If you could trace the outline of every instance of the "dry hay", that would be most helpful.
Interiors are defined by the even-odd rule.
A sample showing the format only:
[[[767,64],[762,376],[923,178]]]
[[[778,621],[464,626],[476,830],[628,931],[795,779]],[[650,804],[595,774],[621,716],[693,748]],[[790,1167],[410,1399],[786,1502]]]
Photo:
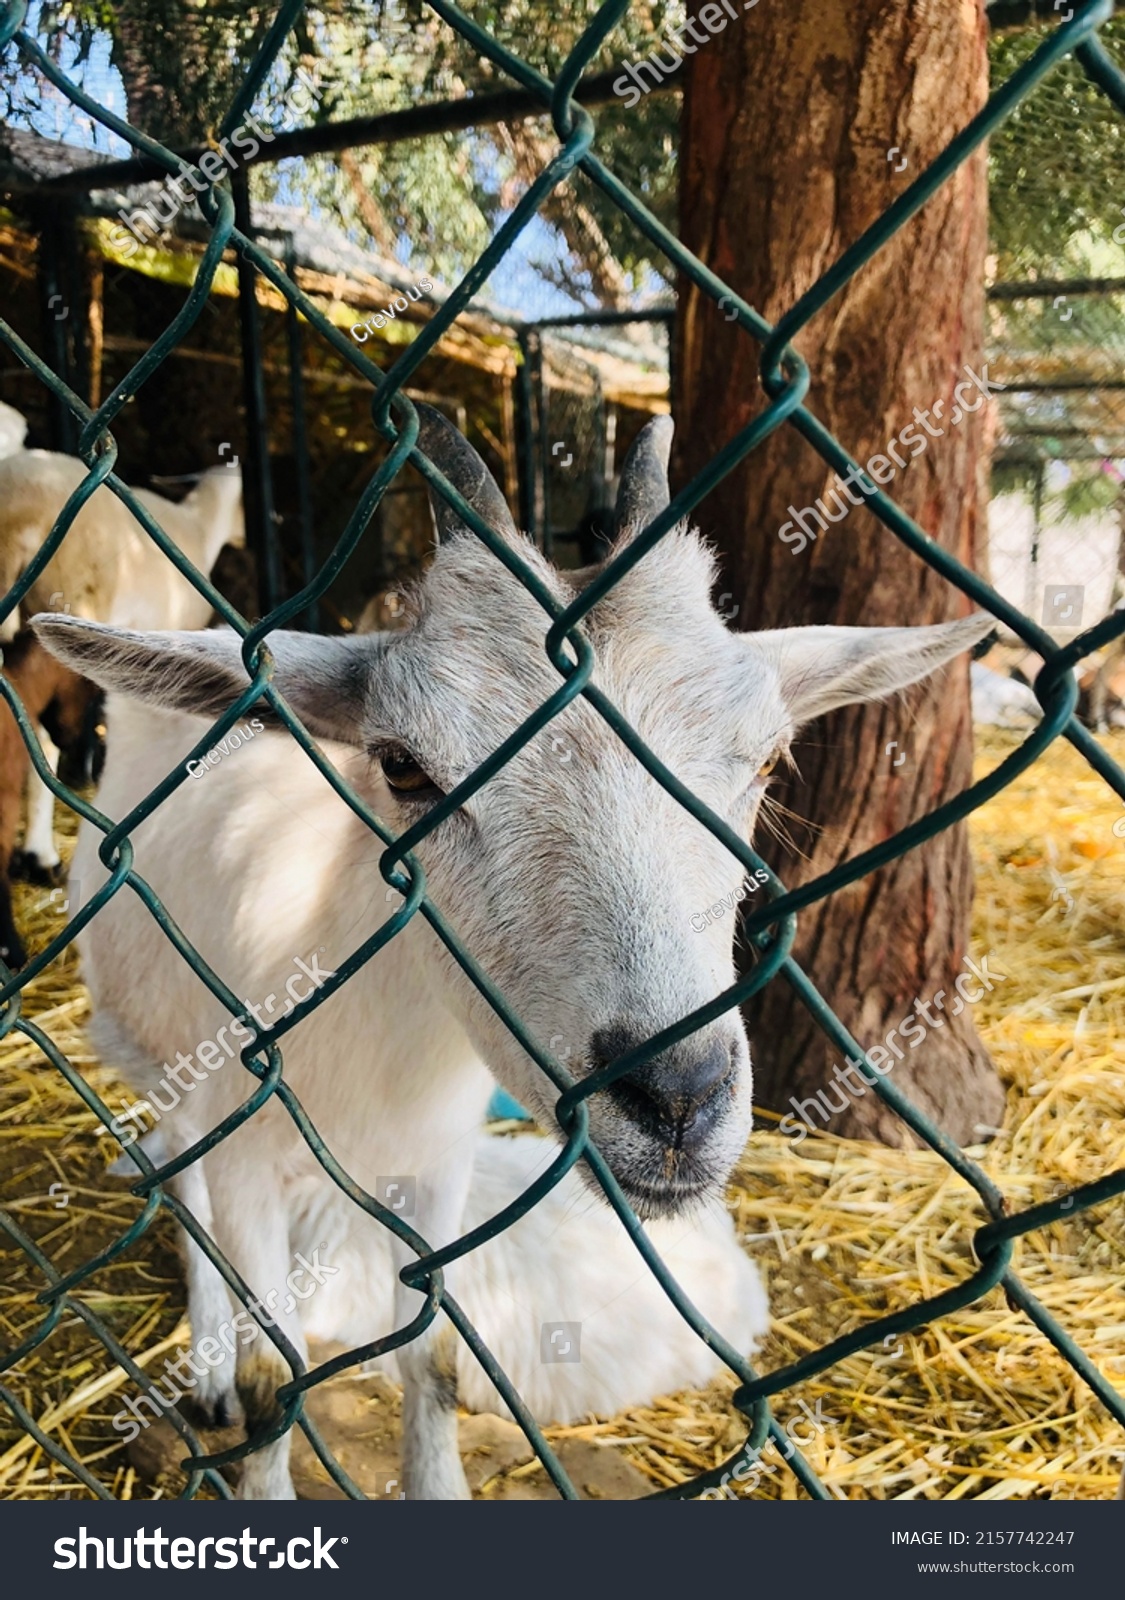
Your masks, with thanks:
[[[976,1019],[1010,1091],[1000,1136],[971,1152],[1017,1210],[1125,1165],[1125,843],[1111,832],[1122,807],[1068,745],[1057,740],[1041,760],[971,820],[977,876],[973,947],[1008,978],[976,1007]],[[857,1354],[774,1402],[782,1422],[819,1403],[827,1426],[805,1452],[833,1495],[844,1498],[1110,1498],[1125,1454],[1125,1435],[1053,1346],[998,1291],[885,1349]],[[778,1133],[756,1133],[729,1195],[739,1233],[767,1279],[775,1325],[757,1365],[773,1370],[880,1316],[963,1281],[972,1270],[971,1236],[986,1218],[973,1190],[928,1149],[903,1151],[812,1134],[799,1146]],[[103,1173],[116,1148],[66,1084],[21,1035],[0,1041],[0,1200],[64,1272],[93,1254],[138,1214],[137,1202]],[[1118,1200],[1018,1240],[1012,1266],[1113,1385],[1125,1389],[1125,1201]],[[79,1319],[70,1317],[6,1380],[46,1432],[75,1453],[117,1498],[148,1497],[109,1422],[131,1384]],[[746,1431],[729,1403],[734,1381],[725,1379],[703,1394],[682,1394],[607,1420],[547,1432],[565,1447],[601,1445],[656,1487],[671,1486],[724,1459]],[[161,1217],[131,1253],[78,1291],[143,1367],[151,1366],[187,1337],[172,1226]],[[24,1005],[116,1110],[126,1091],[92,1056],[81,1032],[87,1005],[70,952],[31,987]],[[0,1498],[86,1495],[0,1408]],[[0,1235],[0,1342],[17,1344],[40,1319],[38,1271]],[[20,888],[16,915],[37,950],[60,925],[60,896]],[[533,1462],[481,1483],[484,1495],[512,1495],[541,1474]],[[980,741],[978,771],[989,770],[1016,744],[1016,737],[992,732]],[[804,1492],[780,1464],[752,1493],[794,1499]],[[1125,760],[1125,735],[1109,736],[1112,753]]]

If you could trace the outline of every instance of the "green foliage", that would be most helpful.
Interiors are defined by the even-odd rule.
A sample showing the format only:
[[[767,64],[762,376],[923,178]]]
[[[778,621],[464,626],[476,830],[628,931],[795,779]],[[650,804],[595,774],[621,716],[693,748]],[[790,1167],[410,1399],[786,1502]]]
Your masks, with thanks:
[[[321,157],[277,169],[259,165],[252,177],[257,196],[299,201],[315,215],[326,215],[361,243],[371,237],[382,255],[403,260],[412,255],[450,282],[477,256],[554,142],[547,118],[520,129],[493,128],[355,149],[344,159]],[[276,9],[228,0],[102,0],[42,7],[28,22],[44,47],[71,65],[87,61],[98,41],[111,43],[110,60],[123,77],[130,120],[170,144],[197,142],[218,124]],[[303,12],[261,97],[266,120],[283,126],[283,94],[299,64],[312,74],[322,91],[313,122],[335,121],[494,90],[509,83],[420,0],[375,0],[359,7],[347,0],[324,0]],[[565,205],[552,211],[553,245],[543,250],[542,273],[596,304],[603,297],[586,274],[591,251],[602,252],[612,280],[647,286],[660,264],[621,213],[591,186],[578,179],[590,224],[577,231]],[[677,101],[673,96],[648,96],[632,111],[615,104],[599,111],[616,171],[665,222],[675,223]],[[595,0],[584,0],[553,15],[546,31],[539,0],[494,0],[473,8],[474,19],[547,73],[555,73],[598,7]],[[591,67],[594,72],[640,56],[681,12],[663,0],[635,5]],[[12,121],[26,125],[41,110],[39,85],[29,73],[16,74],[0,77],[0,104]]]
[[[991,491],[994,498],[1010,494],[1018,494],[1028,499],[1033,499],[1041,470],[1039,464],[1023,459],[1012,459],[1001,457],[993,461],[991,475]]]
[[[1121,485],[1098,465],[1075,474],[1069,483],[1052,497],[1052,504],[1056,511],[1056,521],[1075,521],[1117,507],[1121,498]]]
[[[1018,107],[990,142],[991,236],[1000,280],[1035,276],[1061,277],[1093,273],[1095,253],[1113,275],[1125,275],[1125,252],[1112,238],[1125,213],[1125,127],[1105,96],[1070,58]],[[1047,30],[1035,28],[994,38],[989,48],[993,88],[1004,82],[1041,42]],[[1120,64],[1125,61],[1125,20],[1115,19],[1100,30],[1099,39]]]
[[[990,141],[990,277],[999,282],[1125,277],[1125,124],[1075,60],[1069,58],[1019,107]],[[1117,504],[1120,485],[1100,467],[1102,458],[1125,459],[1125,393],[1103,386],[1119,381],[1125,362],[1125,294],[1102,294],[989,302],[988,351],[995,372],[1013,387],[999,399],[1003,428],[994,488],[1005,482],[1031,495],[1038,461],[1066,460],[1074,473],[1068,485],[1050,496],[1050,515],[1056,520],[1075,520]],[[1004,81],[1038,46],[1047,30],[1038,28],[996,37],[989,46],[993,87]],[[1116,19],[1101,30],[1100,40],[1119,62],[1125,61],[1125,19]]]
[[[1018,108],[990,144],[992,231],[995,277],[1125,275],[1125,247],[1113,239],[1125,216],[1125,127],[1077,64],[1069,60]],[[465,270],[539,164],[520,129],[481,129],[468,133],[355,149],[347,163],[321,157],[282,173],[260,166],[253,177],[259,196],[293,198],[340,223],[359,242],[371,237],[384,256],[417,256],[446,280]],[[123,76],[131,115],[145,130],[175,143],[199,139],[217,123],[276,9],[239,0],[67,0],[31,9],[29,25],[49,52],[75,69],[88,62],[96,41],[110,41],[112,63]],[[313,120],[323,122],[491,91],[506,81],[421,0],[320,0],[303,13],[263,94],[266,117],[278,117],[287,82],[300,62],[317,79],[323,94]],[[650,94],[628,111],[617,101],[596,112],[614,171],[668,225],[676,223],[678,97]],[[585,270],[592,249],[601,250],[623,285],[648,286],[668,270],[622,214],[580,177],[574,190],[597,230],[575,231],[562,206],[550,216],[556,248],[543,252],[543,272],[595,303],[600,292]],[[529,61],[554,74],[598,7],[595,0],[557,9],[545,29],[541,0],[487,0],[473,8],[473,18]],[[685,9],[671,0],[646,0],[632,6],[589,69],[604,70],[647,53]],[[990,47],[992,85],[1003,82],[1036,48],[1046,30],[1034,28],[993,38]],[[0,77],[0,109],[17,125],[41,110],[40,85],[10,67]],[[1100,32],[1106,46],[1125,62],[1125,20],[1115,20]],[[546,119],[525,130],[550,144]]]

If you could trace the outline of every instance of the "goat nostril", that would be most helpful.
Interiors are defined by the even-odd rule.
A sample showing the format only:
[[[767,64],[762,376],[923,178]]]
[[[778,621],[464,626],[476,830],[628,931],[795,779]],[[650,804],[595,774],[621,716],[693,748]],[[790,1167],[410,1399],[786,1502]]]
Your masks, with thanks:
[[[590,1040],[590,1062],[593,1070],[600,1070],[641,1043],[642,1037],[621,1026],[610,1026],[596,1030]]]
[[[734,1078],[734,1045],[720,1040],[706,1042],[687,1040],[650,1062],[630,1072],[609,1087],[608,1094],[630,1118],[664,1141],[679,1145],[688,1140],[698,1140],[708,1132],[728,1100],[727,1089]],[[596,1071],[639,1042],[621,1030],[601,1030],[592,1040],[592,1065]]]
[[[686,1109],[693,1111],[707,1102],[723,1082],[729,1078],[734,1063],[730,1046],[716,1043],[700,1058],[678,1072],[673,1070],[671,1086],[674,1099],[678,1099]]]

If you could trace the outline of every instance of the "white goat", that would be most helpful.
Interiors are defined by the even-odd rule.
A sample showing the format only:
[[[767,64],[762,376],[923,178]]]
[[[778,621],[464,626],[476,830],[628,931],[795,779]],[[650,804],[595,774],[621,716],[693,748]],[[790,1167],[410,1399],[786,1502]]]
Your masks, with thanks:
[[[15,612],[5,621],[2,637],[11,638],[23,620],[43,610],[58,610],[84,618],[130,628],[205,628],[213,609],[158,548],[113,491],[103,486],[86,502],[60,546]],[[19,436],[16,449],[0,457],[0,595],[10,588],[42,546],[69,497],[89,474],[81,460],[60,453],[21,449],[23,434],[11,419],[27,425],[17,412],[5,407],[10,416],[0,415],[0,428]],[[224,543],[243,543],[240,473],[221,466],[203,475],[195,489],[178,504],[148,490],[135,490],[138,499],[200,572],[208,575]],[[21,857],[24,873],[37,881],[57,882],[60,860],[53,837],[53,796],[31,769],[27,778],[27,828]],[[58,751],[40,734],[46,759],[57,770]]]
[[[212,606],[161,552],[138,521],[111,489],[102,486],[87,500],[53,556],[21,602],[21,617],[54,610],[123,627],[205,628]],[[69,497],[90,474],[78,458],[45,450],[21,450],[0,459],[0,582],[7,591],[41,548]],[[179,504],[144,488],[132,491],[140,503],[200,571],[208,575],[224,543],[243,543],[240,472],[219,466],[202,474],[197,485]]]
[[[1006,728],[1026,728],[1042,717],[1042,708],[1033,690],[1023,683],[974,661],[970,666],[971,707],[973,724]]]
[[[536,1038],[582,1078],[713,1000],[735,980],[731,921],[694,931],[693,913],[740,886],[742,864],[654,780],[582,696],[416,846],[430,899]],[[770,770],[802,723],[841,705],[894,693],[964,652],[992,626],[987,615],[920,629],[803,628],[746,636],[729,631],[711,603],[714,561],[686,525],[668,534],[584,620],[596,657],[594,681],[659,758],[743,838],[751,836]],[[277,685],[344,777],[397,834],[416,825],[559,687],[543,648],[548,621],[541,607],[438,497],[434,508],[441,544],[418,592],[413,625],[402,633],[333,637],[273,633]],[[369,1194],[389,1194],[388,1174],[414,1179],[414,1227],[435,1248],[462,1234],[478,1132],[495,1077],[551,1130],[557,1093],[419,914],[373,960],[282,1037],[286,1081],[338,1161]],[[202,956],[248,1003],[279,994],[298,957],[334,969],[395,910],[377,867],[383,847],[287,737],[266,733],[179,789],[133,830],[137,867]],[[173,1051],[180,1094],[160,1126],[178,1154],[244,1101],[252,1084],[236,1063],[231,1020],[131,894],[119,893],[91,925],[83,950],[103,1058],[120,1064],[140,1094],[156,1097]],[[590,1135],[631,1201],[645,1216],[687,1216],[719,1193],[750,1132],[749,1044],[734,1007],[589,1099]],[[184,759],[247,682],[234,633],[131,634],[58,616],[35,619],[40,639],[76,670],[147,707],[111,702],[113,730],[99,806],[120,818]],[[284,1282],[300,1240],[324,1241],[342,1202],[288,1113],[274,1097],[178,1179],[183,1200],[257,1294]],[[457,1335],[441,1316],[397,1353],[404,1386],[404,1482],[412,1498],[466,1498],[468,1492],[456,1447]],[[421,406],[420,447],[563,604],[587,578],[558,572],[521,536],[481,458],[440,415]],[[671,422],[651,422],[625,461],[618,499],[618,548],[667,504]],[[235,1379],[250,1428],[268,1426],[291,1369],[270,1339],[238,1348]],[[198,1250],[188,1248],[189,1305],[196,1338],[230,1318],[229,1292]],[[287,1435],[246,1459],[239,1491],[244,1498],[291,1498]],[[73,868],[87,895],[104,879],[96,831],[84,825]],[[543,1288],[522,1325],[524,1371],[539,1355],[540,1321],[556,1317]],[[347,1224],[351,1251],[377,1261],[379,1223],[357,1211]],[[417,1316],[423,1299],[395,1278],[395,1326]],[[305,1357],[300,1307],[276,1311],[281,1333]],[[211,1372],[213,1406],[232,1408],[230,1361]],[[454,1298],[473,1266],[458,1260],[445,1277]],[[396,1238],[390,1246],[397,1269],[414,1257]]]
[[[0,402],[0,458],[6,457],[22,449],[28,429],[27,421],[23,414],[5,403]]]
[[[721,1369],[721,1361],[674,1310],[608,1206],[597,1204],[573,1169],[541,1202],[511,1227],[470,1254],[460,1268],[458,1292],[465,1313],[535,1416],[564,1423],[581,1421],[591,1413],[610,1414],[677,1389],[705,1386]],[[306,1255],[319,1251],[325,1271],[323,1286],[308,1292],[300,1311],[304,1336],[357,1349],[395,1329],[395,1277],[390,1232],[370,1226],[363,1212],[342,1194],[315,1183],[294,1186],[290,1197],[292,1245]],[[700,1207],[689,1215],[652,1219],[645,1229],[688,1297],[736,1348],[749,1355],[769,1327],[768,1304],[756,1269],[738,1243],[728,1211],[718,1205]],[[531,1134],[505,1138],[481,1131],[476,1135],[474,1167],[461,1228],[468,1232],[499,1212],[536,1180],[557,1152],[554,1144]],[[457,1382],[460,1401],[473,1411],[508,1409],[465,1342],[457,1341]],[[543,1362],[539,1329],[546,1310],[552,1323],[579,1324],[578,1361]],[[141,1141],[147,1155],[159,1165],[171,1154],[158,1126]],[[367,1364],[401,1379],[398,1360],[392,1352]],[[112,1168],[115,1175],[136,1177],[136,1164],[124,1153]],[[123,1412],[117,1430],[135,1437],[140,1428]]]

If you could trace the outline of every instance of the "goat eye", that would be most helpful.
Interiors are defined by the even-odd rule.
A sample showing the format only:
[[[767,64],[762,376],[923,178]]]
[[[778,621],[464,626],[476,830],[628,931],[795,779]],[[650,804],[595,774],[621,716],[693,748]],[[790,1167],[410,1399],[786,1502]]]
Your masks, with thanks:
[[[407,750],[397,746],[383,749],[378,757],[385,778],[392,791],[418,797],[429,794],[436,796],[440,792],[431,778]]]
[[[780,758],[780,751],[774,751],[758,770],[758,776],[763,777],[768,776],[775,768]]]

